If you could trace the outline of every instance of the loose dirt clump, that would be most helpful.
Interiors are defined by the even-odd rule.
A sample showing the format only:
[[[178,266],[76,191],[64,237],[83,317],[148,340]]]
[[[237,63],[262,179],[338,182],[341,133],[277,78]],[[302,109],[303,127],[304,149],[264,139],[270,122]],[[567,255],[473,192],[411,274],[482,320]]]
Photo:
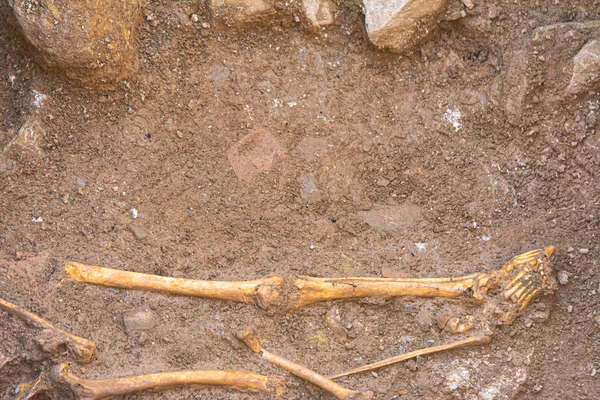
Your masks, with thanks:
[[[464,275],[496,268],[515,255],[550,245],[556,246],[554,266],[562,283],[554,295],[537,299],[513,325],[499,328],[490,345],[431,355],[337,381],[350,389],[375,392],[375,399],[597,399],[600,388],[600,278],[598,271],[600,212],[600,91],[597,62],[600,10],[596,1],[451,1],[426,43],[400,55],[379,50],[370,41],[359,2],[330,2],[334,22],[316,26],[304,17],[301,5],[268,2],[269,15],[256,24],[229,26],[211,14],[211,2],[156,1],[142,3],[134,50],[139,67],[130,77],[109,87],[84,87],[57,68],[43,69],[6,1],[0,8],[0,297],[38,314],[65,331],[93,340],[99,346],[91,363],[72,367],[77,376],[102,379],[184,369],[247,370],[270,376],[286,374],[246,349],[235,336],[241,327],[253,327],[271,351],[327,376],[406,352],[458,340],[437,325],[443,314],[469,315],[474,305],[430,299],[403,298],[315,304],[294,312],[226,302],[62,282],[61,270],[68,261],[173,277],[230,281],[256,279],[272,273],[290,280],[301,275],[324,277],[439,277]],[[0,397],[14,400],[17,387],[58,362],[75,361],[67,351],[44,352],[38,343],[41,332],[0,311]],[[269,397],[213,386],[131,394],[125,399],[257,399]],[[329,394],[288,375],[285,399],[328,399]]]

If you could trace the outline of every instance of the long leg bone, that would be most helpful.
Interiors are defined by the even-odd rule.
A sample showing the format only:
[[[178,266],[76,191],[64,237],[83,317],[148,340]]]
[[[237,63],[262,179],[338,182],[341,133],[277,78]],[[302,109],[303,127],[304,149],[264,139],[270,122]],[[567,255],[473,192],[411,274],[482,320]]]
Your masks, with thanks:
[[[275,302],[279,296],[278,288],[282,286],[284,281],[282,277],[274,276],[248,281],[225,282],[174,278],[119,270],[70,262],[64,267],[67,279],[109,287],[124,289],[146,290],[180,295],[225,300],[246,303],[256,303],[262,308],[267,308]]]
[[[238,338],[244,342],[253,352],[260,354],[265,359],[275,365],[331,393],[337,398],[341,400],[371,400],[373,397],[373,392],[361,392],[348,389],[313,371],[275,354],[271,353],[264,349],[259,341],[250,330],[245,330],[238,333]]]
[[[90,340],[73,335],[53,326],[52,324],[38,316],[18,306],[0,298],[0,310],[4,311],[19,318],[30,325],[43,329],[44,333],[44,338],[39,340],[44,350],[50,351],[63,344],[67,347],[80,362],[89,362],[96,348],[96,344]]]
[[[552,293],[558,286],[552,270],[551,261],[555,249],[551,246],[544,249],[534,250],[514,257],[500,268],[489,273],[477,273],[461,277],[424,279],[351,278],[325,278],[303,277],[295,281],[295,286],[302,291],[297,308],[318,302],[339,299],[348,299],[366,297],[383,297],[406,296],[425,297],[466,298],[485,304],[484,312],[503,324],[510,324],[528,305],[539,293]],[[489,294],[496,294],[493,298]]]
[[[359,367],[327,377],[330,379],[334,379],[362,372],[369,371],[393,364],[416,357],[435,353],[448,350],[478,345],[489,344],[492,340],[491,336],[476,336],[451,343],[418,350],[393,357],[377,362]]]
[[[42,374],[40,378],[19,386],[24,389],[23,394],[19,399],[27,400],[39,393],[51,391],[60,386],[66,386],[82,400],[94,400],[115,396],[119,396],[151,389],[156,390],[162,390],[180,386],[199,385],[208,385],[227,386],[241,388],[273,395],[281,395],[284,389],[280,378],[271,378],[251,372],[243,371],[211,370],[192,370],[160,373],[104,380],[91,380],[80,378],[71,372],[69,364],[63,363],[52,368],[48,374]]]

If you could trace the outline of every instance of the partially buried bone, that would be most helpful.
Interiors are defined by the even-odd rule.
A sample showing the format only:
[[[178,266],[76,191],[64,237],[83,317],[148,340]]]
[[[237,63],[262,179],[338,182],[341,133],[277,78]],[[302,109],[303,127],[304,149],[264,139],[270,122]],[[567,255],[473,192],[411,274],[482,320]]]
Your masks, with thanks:
[[[256,303],[262,308],[266,309],[278,299],[279,295],[278,288],[282,286],[284,281],[282,277],[274,276],[248,281],[236,281],[230,282],[184,279],[167,277],[119,270],[70,262],[64,268],[68,279],[108,287],[124,289],[144,290],[181,295],[216,299],[247,303]]]
[[[260,342],[256,337],[251,330],[245,330],[238,333],[238,338],[244,342],[252,351],[258,354],[271,363],[289,372],[294,375],[303,379],[333,394],[337,399],[344,400],[369,400],[373,398],[373,392],[362,392],[350,390],[307,368],[275,354],[271,353],[263,348]]]
[[[555,249],[551,246],[544,249],[534,250],[514,257],[500,268],[487,273],[482,272],[460,277],[421,279],[355,278],[325,278],[303,277],[295,281],[295,286],[302,291],[297,308],[322,301],[368,297],[389,297],[400,296],[462,298],[470,299],[483,304],[484,314],[495,323],[510,324],[526,309],[527,305],[537,296],[542,293],[552,293],[558,286],[552,270],[551,262]]]
[[[53,326],[52,324],[38,316],[18,306],[0,298],[0,310],[4,311],[19,318],[28,324],[43,329],[42,334],[37,340],[45,351],[52,352],[60,346],[64,344],[71,353],[81,362],[89,362],[96,348],[96,344],[90,340],[73,335]]]
[[[327,377],[330,379],[334,379],[362,372],[369,371],[417,357],[448,350],[479,345],[488,344],[491,342],[491,336],[476,336],[451,343],[418,350],[390,358],[374,363],[366,365]]]
[[[78,377],[72,373],[69,364],[64,363],[54,366],[48,373],[42,373],[36,380],[24,383],[19,386],[19,395],[16,400],[29,400],[38,394],[50,392],[66,386],[76,395],[78,399],[87,400],[101,399],[114,396],[119,396],[151,389],[156,390],[163,390],[181,386],[204,385],[228,386],[278,396],[284,392],[283,380],[279,377],[271,378],[251,372],[243,371],[211,370],[192,370],[160,373],[104,380],[90,380]]]

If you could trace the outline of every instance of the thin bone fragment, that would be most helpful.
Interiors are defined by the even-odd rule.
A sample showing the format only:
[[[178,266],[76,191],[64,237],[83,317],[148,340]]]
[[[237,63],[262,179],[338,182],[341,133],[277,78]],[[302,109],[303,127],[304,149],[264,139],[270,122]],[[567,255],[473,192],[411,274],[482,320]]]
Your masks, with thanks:
[[[487,273],[482,272],[460,277],[440,278],[420,278],[398,279],[361,277],[353,278],[327,278],[303,277],[295,280],[295,286],[302,292],[296,308],[323,301],[369,297],[388,297],[405,296],[455,298],[464,298],[480,303],[486,303],[489,316],[493,316],[497,323],[506,324],[512,323],[516,317],[522,313],[530,302],[541,293],[552,293],[558,286],[552,270],[552,259],[555,249],[551,246],[544,249],[534,250],[514,257],[498,269]]]
[[[491,336],[476,336],[451,343],[418,350],[400,355],[377,362],[359,367],[327,377],[330,379],[336,379],[345,376],[362,372],[369,371],[400,362],[414,358],[414,357],[426,355],[448,350],[485,344],[489,344],[492,340]]]
[[[263,348],[260,342],[252,332],[251,330],[245,330],[238,333],[238,338],[241,340],[254,352],[261,355],[264,359],[296,376],[333,394],[337,399],[344,400],[371,400],[373,397],[373,392],[361,392],[348,389],[332,381],[328,378],[313,371],[306,367],[302,366],[275,354],[271,353]]]
[[[64,268],[67,279],[97,285],[122,289],[145,290],[180,295],[215,299],[246,303],[256,303],[262,308],[268,308],[278,299],[279,293],[277,289],[283,285],[284,278],[276,276],[271,276],[249,281],[233,281],[229,282],[219,281],[198,280],[175,278],[125,271],[102,267],[85,265],[77,262],[70,262]]]
[[[181,386],[202,385],[229,386],[274,395],[281,395],[284,390],[281,379],[267,377],[253,372],[220,370],[192,370],[167,372],[103,380],[92,380],[81,378],[72,373],[68,362],[54,366],[48,373],[40,375],[36,380],[22,384],[20,388],[24,389],[23,394],[19,399],[24,400],[31,398],[39,393],[55,390],[60,386],[67,386],[81,400],[93,400],[116,396],[121,396],[147,390],[163,390]]]
[[[26,310],[19,306],[0,298],[0,310],[4,311],[12,315],[17,317],[32,326],[43,329],[46,334],[44,339],[40,341],[45,350],[56,348],[59,344],[64,344],[73,355],[81,362],[86,363],[90,361],[96,348],[96,344],[90,340],[73,335],[54,326],[47,321],[33,313]]]

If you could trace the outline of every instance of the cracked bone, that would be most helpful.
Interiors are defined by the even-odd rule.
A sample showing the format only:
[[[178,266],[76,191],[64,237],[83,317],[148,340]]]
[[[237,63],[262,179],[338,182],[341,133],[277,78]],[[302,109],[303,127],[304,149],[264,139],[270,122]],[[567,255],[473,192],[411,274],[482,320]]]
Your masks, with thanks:
[[[85,363],[89,362],[96,348],[96,344],[90,340],[73,335],[54,326],[50,323],[37,315],[5,300],[0,298],[0,310],[4,311],[20,319],[30,325],[42,329],[42,335],[38,340],[43,350],[51,352],[59,346],[64,344],[71,353],[81,362]]]
[[[334,382],[328,378],[317,373],[307,368],[275,354],[271,353],[263,348],[261,343],[251,330],[244,330],[238,333],[238,337],[253,352],[261,355],[264,359],[296,376],[333,394],[337,399],[344,400],[371,400],[373,397],[373,392],[361,392],[348,389]]]
[[[255,303],[260,307],[265,309],[272,305],[279,297],[279,293],[277,289],[283,285],[284,278],[276,276],[269,276],[259,279],[248,281],[235,281],[229,282],[185,279],[168,277],[125,271],[102,267],[86,265],[70,261],[64,268],[67,279],[75,281],[108,287],[123,289],[145,290],[163,293],[223,300],[246,303]]]
[[[398,279],[361,277],[357,278],[327,278],[305,277],[295,280],[295,286],[302,291],[296,308],[323,301],[369,297],[393,297],[404,296],[425,297],[462,298],[474,301],[482,305],[483,313],[488,320],[507,325],[512,323],[516,317],[523,313],[530,302],[540,294],[551,293],[558,287],[551,263],[555,248],[551,246],[542,249],[534,250],[514,257],[498,269],[487,273],[480,272],[465,276],[449,278],[430,278]]]
[[[489,344],[492,340],[491,336],[474,336],[448,344],[440,345],[418,350],[393,357],[377,362],[359,367],[327,377],[331,380],[346,376],[362,372],[371,371],[386,366],[411,359],[418,356],[422,356],[444,351],[461,348],[486,344]]]
[[[271,378],[253,372],[241,371],[215,370],[190,370],[158,373],[105,380],[92,380],[81,378],[73,374],[68,363],[62,363],[51,368],[49,372],[43,373],[35,380],[21,384],[19,388],[19,400],[24,400],[32,398],[38,394],[48,392],[58,388],[58,386],[67,386],[81,400],[92,400],[115,396],[121,396],[132,393],[148,390],[163,390],[181,386],[200,385],[229,386],[277,396],[282,394],[284,390],[281,379],[277,377]]]

